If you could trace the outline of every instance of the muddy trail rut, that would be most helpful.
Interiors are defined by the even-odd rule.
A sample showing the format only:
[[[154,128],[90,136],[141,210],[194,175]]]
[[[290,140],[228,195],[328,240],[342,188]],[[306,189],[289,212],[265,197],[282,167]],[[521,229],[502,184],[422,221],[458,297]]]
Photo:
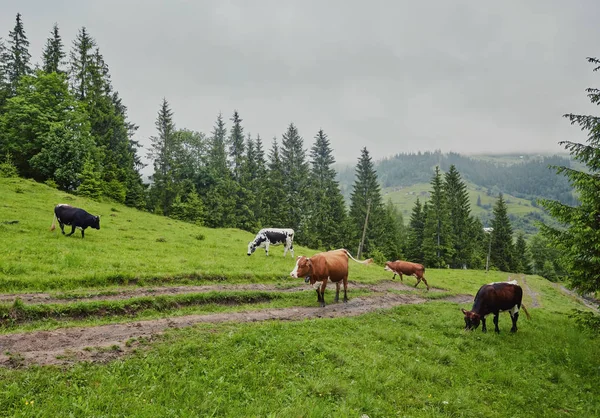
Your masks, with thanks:
[[[332,303],[323,308],[319,307],[300,307],[269,309],[201,315],[190,315],[152,320],[136,321],[127,323],[85,327],[62,328],[50,331],[39,331],[0,335],[0,365],[8,367],[22,367],[30,364],[49,365],[66,365],[81,361],[105,362],[122,356],[147,341],[169,329],[188,327],[198,323],[250,322],[274,320],[285,321],[297,321],[309,319],[345,317],[356,316],[382,309],[386,309],[401,305],[426,303],[432,301],[415,294],[407,294],[385,293],[386,294],[351,298],[348,303]],[[472,303],[472,295],[459,295],[435,300],[459,303]],[[371,286],[378,291],[385,291],[382,287],[390,286],[394,289],[404,286],[400,283],[389,282],[377,285],[355,285],[355,287]]]
[[[225,291],[254,291],[277,292],[298,292],[312,289],[302,282],[292,286],[282,286],[267,284],[258,284],[204,285],[135,287],[123,289],[123,288],[105,291],[90,290],[87,294],[81,291],[76,294],[62,293],[22,293],[0,294],[0,304],[11,304],[18,298],[25,304],[62,304],[89,301],[109,301],[124,300],[139,297],[148,297],[180,295],[194,293],[203,293]],[[410,286],[398,281],[383,281],[376,284],[366,284],[349,281],[349,289],[359,289],[377,292],[383,292],[391,290],[406,291],[415,291],[414,286]],[[431,288],[430,292],[442,292],[442,289]],[[328,289],[335,289],[335,285],[328,283]]]

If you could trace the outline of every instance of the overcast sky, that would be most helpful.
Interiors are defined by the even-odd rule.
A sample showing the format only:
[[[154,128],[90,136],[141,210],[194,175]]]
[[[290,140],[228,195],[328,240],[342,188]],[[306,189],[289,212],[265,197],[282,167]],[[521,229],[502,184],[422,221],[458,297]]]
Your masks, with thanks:
[[[365,145],[376,159],[402,152],[436,150],[470,153],[509,152],[562,152],[556,142],[567,139],[585,141],[585,136],[560,116],[566,112],[598,112],[586,99],[584,88],[600,85],[600,77],[584,59],[588,56],[600,56],[600,0],[413,1],[253,0],[156,1],[0,0],[0,34],[4,39],[13,28],[16,13],[21,12],[34,62],[40,62],[42,48],[54,22],[58,23],[65,44],[69,48],[79,28],[84,25],[96,40],[111,72],[113,85],[128,106],[130,119],[140,126],[137,137],[145,146],[155,131],[156,116],[163,96],[170,102],[177,127],[209,133],[219,112],[229,119],[235,108],[239,111],[246,133],[260,134],[268,148],[274,135],[279,139],[291,121],[297,125],[308,149],[320,127],[329,135],[338,162],[355,162]]]

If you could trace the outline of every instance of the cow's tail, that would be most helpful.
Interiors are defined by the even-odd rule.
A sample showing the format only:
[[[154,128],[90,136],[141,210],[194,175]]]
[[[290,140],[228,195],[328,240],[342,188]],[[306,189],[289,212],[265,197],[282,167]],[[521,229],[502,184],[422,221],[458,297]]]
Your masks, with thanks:
[[[356,259],[352,256],[348,250],[344,249],[343,249],[348,257],[355,261],[356,262],[363,264],[369,264],[373,263],[373,259],[371,258],[367,259],[363,261],[360,261]]]
[[[528,320],[531,320],[531,317],[526,308],[524,304],[521,304],[521,308],[522,308],[526,315]]]
[[[56,223],[57,217],[55,212],[53,220],[50,230],[50,231],[54,231],[56,227]]]

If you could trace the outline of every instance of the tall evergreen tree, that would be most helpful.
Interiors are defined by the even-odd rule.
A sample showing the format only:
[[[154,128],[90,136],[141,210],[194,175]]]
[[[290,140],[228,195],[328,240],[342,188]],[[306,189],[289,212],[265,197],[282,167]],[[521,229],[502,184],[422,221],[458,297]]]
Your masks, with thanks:
[[[383,208],[380,187],[375,169],[369,153],[366,147],[361,150],[361,154],[356,169],[356,178],[354,183],[349,214],[352,242],[351,241],[352,248],[359,248],[363,233],[367,212],[369,212],[364,243],[361,250],[363,255],[368,256],[378,248],[378,243],[381,239],[383,231]]]
[[[515,271],[515,261],[514,254],[513,233],[512,226],[508,217],[506,204],[503,198],[502,194],[500,194],[494,206],[493,215],[494,217],[491,222],[493,230],[491,233],[491,244],[490,263],[500,270],[506,272]]]
[[[165,216],[169,215],[169,209],[179,191],[175,182],[176,175],[175,171],[173,155],[176,146],[175,129],[175,125],[173,119],[173,113],[165,97],[161,105],[155,124],[158,135],[150,138],[151,142],[150,150],[147,157],[153,162],[154,168],[154,172],[151,178],[153,182],[151,189],[153,197],[154,209],[159,209]]]
[[[309,168],[306,159],[306,152],[303,146],[304,142],[293,122],[289,126],[282,138],[281,159],[283,174],[283,188],[286,198],[286,224],[296,231],[295,237],[299,244],[305,244],[308,237],[306,229],[306,219],[304,219],[304,213],[306,202],[310,200],[308,185],[308,180]]]
[[[255,171],[252,177],[252,191],[255,197],[254,206],[253,211],[260,226],[263,226],[265,221],[265,212],[268,202],[265,198],[265,193],[267,185],[267,166],[263,144],[260,135],[257,136],[254,142],[255,166]]]
[[[286,224],[288,215],[287,210],[286,195],[284,189],[284,172],[279,149],[277,139],[273,137],[273,142],[269,154],[269,161],[265,187],[264,198],[266,203],[264,213],[264,226],[269,227],[282,227]]]
[[[228,167],[226,147],[226,140],[227,132],[222,114],[219,114],[209,142],[207,160],[207,169],[210,183],[204,199],[206,208],[210,208],[205,215],[205,224],[210,227],[231,227],[235,226],[235,200],[232,192],[235,188],[231,173]]]
[[[467,188],[455,166],[453,163],[445,174],[444,188],[447,200],[449,218],[454,249],[454,254],[449,261],[452,268],[462,268],[468,265],[471,258],[473,250],[470,223],[471,223],[470,212],[470,203]]]
[[[58,73],[63,72],[61,66],[65,57],[64,47],[57,23],[55,23],[51,33],[51,37],[47,39],[47,42],[43,52],[43,63],[42,68],[44,72],[49,73],[55,72]]]
[[[446,267],[448,263],[452,260],[454,253],[452,238],[452,232],[447,201],[441,174],[437,165],[431,181],[432,189],[425,222],[423,244],[424,262],[429,267]]]
[[[408,235],[408,243],[406,251],[406,255],[409,261],[420,263],[424,263],[423,246],[423,242],[425,222],[427,209],[426,204],[424,208],[420,202],[418,196],[413,208],[409,222]]]
[[[529,254],[529,250],[522,231],[517,236],[515,247],[515,258],[516,272],[519,273],[532,274],[531,262],[531,258]]]
[[[10,86],[8,74],[8,67],[10,59],[9,54],[3,39],[0,37],[0,116],[2,113],[2,109],[7,99],[10,95]]]
[[[96,47],[96,41],[90,36],[85,27],[81,27],[73,43],[72,49],[70,53],[69,70],[69,75],[73,90],[79,100],[84,100],[92,89],[92,85],[95,69],[94,51]]]
[[[236,226],[241,229],[249,231],[253,231],[257,229],[259,224],[259,220],[254,212],[256,205],[256,196],[254,192],[255,177],[257,168],[255,145],[249,133],[247,137],[247,142],[243,144],[242,148],[248,152],[240,157],[239,161],[240,165],[240,176],[236,185]]]
[[[28,49],[29,47],[29,42],[26,36],[20,13],[17,12],[15,26],[13,30],[9,32],[9,38],[8,42],[10,46],[9,48],[8,65],[8,77],[12,95],[16,94],[17,88],[19,81],[22,76],[32,74],[32,70],[30,66],[30,62],[31,56]]]
[[[542,225],[541,232],[562,253],[564,263],[569,274],[569,279],[574,287],[581,292],[595,292],[600,290],[600,117],[591,115],[566,114],[572,125],[579,125],[581,129],[587,133],[587,143],[564,141],[558,143],[566,148],[573,158],[586,166],[585,171],[562,166],[555,166],[556,172],[567,177],[577,192],[581,204],[577,206],[569,206],[558,201],[544,200],[542,204],[556,220],[566,227],[562,229],[548,225]],[[587,93],[592,104],[600,105],[600,88],[587,88]],[[600,71],[600,58],[587,57],[588,62],[594,66],[593,71]]]
[[[241,124],[242,120],[239,115],[238,111],[236,110],[231,118],[232,124],[229,140],[229,155],[231,159],[231,170],[235,181],[239,183],[242,175],[241,172],[244,158],[245,146],[243,128]]]
[[[336,173],[332,166],[335,162],[329,139],[321,128],[315,137],[315,142],[310,150],[311,166],[310,184],[313,196],[310,208],[309,233],[310,240],[309,245],[314,248],[324,248],[328,250],[344,246],[347,226],[347,217],[345,203],[336,178]]]

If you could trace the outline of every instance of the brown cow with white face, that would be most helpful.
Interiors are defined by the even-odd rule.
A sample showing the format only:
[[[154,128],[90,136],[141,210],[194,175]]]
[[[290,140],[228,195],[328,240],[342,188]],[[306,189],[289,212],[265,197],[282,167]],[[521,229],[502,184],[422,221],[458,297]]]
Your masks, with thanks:
[[[293,278],[305,277],[305,282],[309,282],[315,288],[321,307],[325,307],[324,294],[328,279],[336,284],[336,291],[335,302],[339,302],[339,296],[340,286],[343,282],[344,288],[344,303],[348,301],[347,294],[348,262],[348,258],[362,264],[370,264],[372,259],[361,261],[354,259],[348,251],[344,249],[340,249],[316,254],[309,258],[304,256],[297,257],[296,265],[290,275]]]
[[[394,273],[393,280],[397,273],[403,282],[403,274],[410,276],[414,276],[418,279],[415,287],[422,281],[423,281],[429,291],[430,288],[424,276],[425,268],[422,264],[414,263],[406,261],[397,260],[395,261],[387,261],[384,270],[389,271]]]

